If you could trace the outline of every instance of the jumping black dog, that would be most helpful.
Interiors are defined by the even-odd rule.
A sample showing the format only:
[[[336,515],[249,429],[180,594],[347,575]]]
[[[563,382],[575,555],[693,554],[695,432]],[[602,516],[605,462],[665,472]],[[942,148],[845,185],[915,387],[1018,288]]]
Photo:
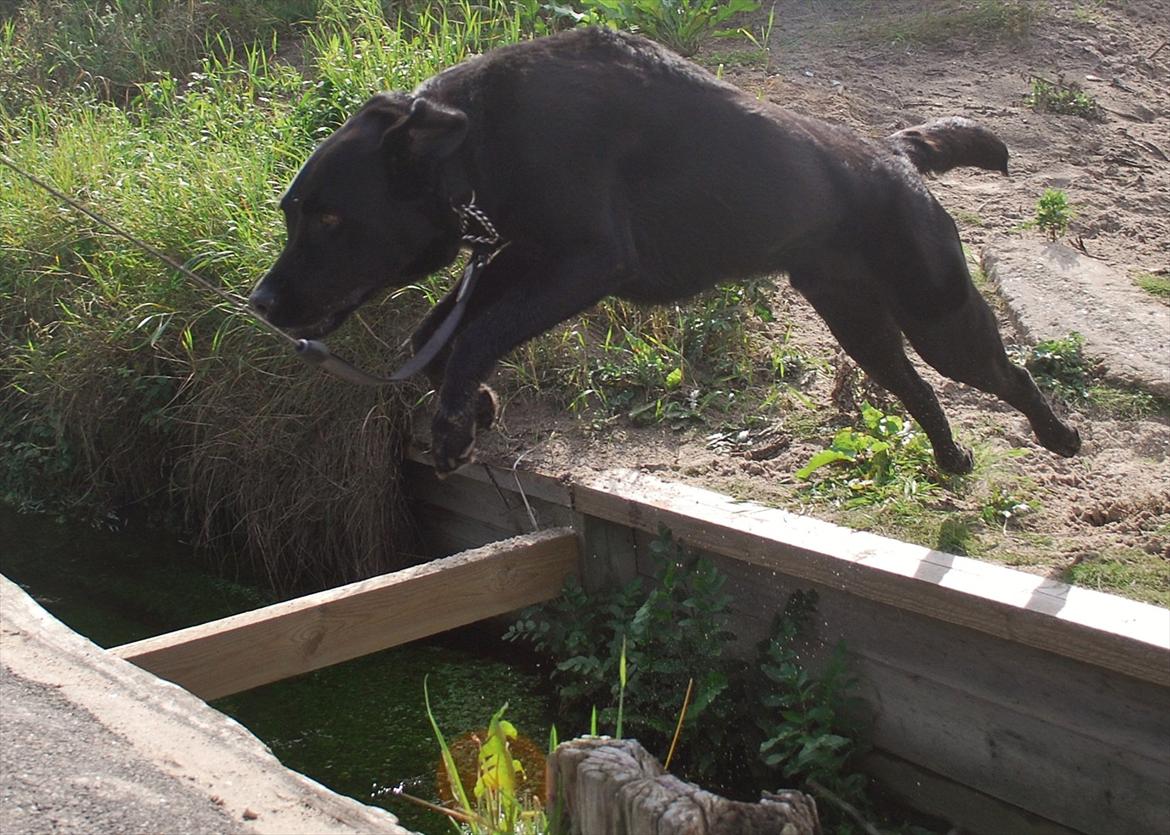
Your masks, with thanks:
[[[436,469],[445,474],[470,461],[477,431],[492,425],[496,397],[482,382],[507,352],[609,296],[650,303],[677,301],[726,280],[783,272],[823,317],[841,345],[874,380],[897,396],[930,437],[939,467],[959,474],[972,469],[972,453],[957,445],[933,391],[916,372],[904,352],[903,337],[940,373],[999,397],[1026,415],[1041,444],[1064,456],[1079,450],[1079,433],[1058,419],[1026,371],[1008,361],[992,312],[971,282],[954,221],[928,191],[920,175],[966,165],[1007,173],[1007,148],[993,134],[962,118],[937,121],[874,141],[760,101],[644,38],[601,29],[582,29],[498,49],[444,71],[410,93],[377,94],[312,154],[281,201],[289,235],[285,249],[250,297],[256,311],[294,336],[316,339],[338,327],[347,315],[381,289],[401,286],[452,263],[466,238],[478,252],[475,288],[460,285],[435,306],[411,340],[419,352],[445,322],[451,335],[422,369],[440,389],[432,436]]]

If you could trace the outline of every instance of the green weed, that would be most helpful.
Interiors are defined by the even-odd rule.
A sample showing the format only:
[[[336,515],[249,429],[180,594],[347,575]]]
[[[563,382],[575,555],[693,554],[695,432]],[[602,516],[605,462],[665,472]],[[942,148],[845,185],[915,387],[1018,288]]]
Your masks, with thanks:
[[[1034,219],[1029,224],[1039,229],[1047,235],[1050,241],[1054,241],[1059,237],[1066,233],[1072,220],[1075,216],[1075,212],[1072,208],[1065,193],[1058,189],[1046,189],[1037,202]]]
[[[1133,281],[1140,288],[1164,304],[1170,304],[1170,275],[1165,272],[1157,273],[1138,271],[1133,276]]]
[[[764,23],[754,30],[744,27],[715,33],[721,37],[742,38],[752,44],[752,50],[734,50],[710,55],[704,62],[708,67],[721,67],[726,64],[734,66],[752,66],[762,64],[766,72],[772,69],[772,56],[771,41],[776,22],[776,6],[773,4]]]
[[[617,728],[618,704],[622,705],[624,734],[636,736],[648,749],[665,751],[674,730],[674,718],[689,679],[694,679],[694,691],[681,741],[690,778],[707,786],[724,785],[733,775],[723,772],[727,757],[725,736],[738,724],[730,716],[731,700],[722,698],[738,665],[728,662],[728,649],[734,637],[727,629],[729,598],[723,590],[725,579],[708,560],[693,558],[664,531],[650,546],[656,569],[648,590],[637,581],[615,592],[593,598],[571,580],[560,599],[528,611],[505,634],[505,640],[530,642],[537,650],[555,660],[552,678],[565,716],[576,716],[582,726],[589,710],[602,704],[597,716],[602,724]],[[623,658],[627,669],[625,688],[621,686]]]
[[[0,171],[0,331],[5,343],[0,368],[0,442],[15,453],[0,469],[5,494],[85,502],[103,510],[142,500],[188,517],[202,541],[255,560],[259,573],[284,590],[340,582],[402,565],[406,508],[397,478],[408,412],[420,391],[362,391],[305,369],[252,322],[5,170]],[[241,297],[276,257],[284,235],[275,200],[316,143],[372,91],[389,87],[408,89],[452,63],[494,44],[522,38],[513,8],[503,1],[416,7],[414,14],[387,20],[377,0],[329,1],[303,37],[303,69],[273,59],[277,43],[242,46],[242,31],[195,46],[173,67],[142,53],[148,71],[129,75],[119,94],[97,82],[60,88],[52,79],[57,65],[29,36],[51,20],[30,17],[59,12],[66,31],[80,4],[28,4],[0,29],[0,74],[19,68],[3,82],[20,86],[21,100],[3,99],[0,126],[5,152],[22,165],[79,197],[118,223]],[[367,306],[360,319],[371,327],[337,334],[335,347],[363,365],[383,368],[446,276],[438,276],[384,304]],[[77,53],[101,57],[103,41],[92,40]],[[158,10],[190,6],[196,13],[210,4],[158,3]],[[101,7],[118,17],[132,7],[125,2]]]
[[[945,518],[940,522],[934,548],[942,552],[964,556],[970,556],[975,539],[970,519],[952,515]]]
[[[992,487],[990,494],[983,503],[981,509],[982,520],[990,525],[1001,526],[1005,534],[1010,523],[1035,510],[1031,504],[1003,487],[997,485]]]
[[[608,25],[643,34],[686,56],[694,55],[704,40],[738,15],[757,10],[758,4],[752,0],[576,0],[572,7],[554,5],[550,6],[558,16],[570,19],[574,24],[595,25]]]
[[[934,491],[938,485],[931,474],[933,466],[932,448],[925,434],[912,422],[899,416],[885,413],[866,402],[861,407],[862,427],[839,430],[828,448],[816,454],[794,474],[806,482],[817,472],[822,476],[810,486],[814,492],[839,499],[847,508],[880,503],[896,497],[906,498],[919,497]]]
[[[1170,562],[1164,555],[1148,553],[1137,549],[1118,549],[1098,554],[1088,555],[1082,558],[1064,572],[1064,578],[1067,582],[1112,593],[1120,593],[1126,596],[1165,607],[1170,606]]]
[[[723,729],[715,719],[729,707],[721,697],[729,686],[728,648],[735,637],[726,629],[729,598],[723,591],[724,579],[708,560],[693,558],[664,531],[650,546],[656,564],[653,579],[647,589],[638,581],[611,593],[591,597],[571,581],[561,599],[526,612],[504,637],[509,640],[524,640],[557,661],[552,678],[564,710],[583,717],[588,706],[615,704],[623,643],[626,647],[628,674],[624,698],[625,726],[649,747],[665,747],[674,728],[673,717],[689,679],[695,679],[695,689],[682,739],[688,757],[695,754],[699,761],[689,766],[691,773],[709,783],[728,779],[714,767],[718,752],[713,747]],[[617,722],[614,707],[602,708],[599,721],[612,726]]]
[[[1027,103],[1035,112],[1063,115],[1073,115],[1094,121],[1103,120],[1104,114],[1096,100],[1076,82],[1066,82],[1063,77],[1054,82],[1040,77],[1032,77],[1031,88],[1026,98]]]
[[[764,738],[758,747],[765,766],[778,769],[786,780],[801,785],[823,786],[850,805],[865,807],[867,778],[852,768],[859,749],[857,741],[858,732],[849,717],[856,681],[849,673],[844,644],[840,643],[835,647],[819,678],[810,677],[803,666],[797,642],[815,613],[817,598],[815,592],[796,592],[790,597],[782,614],[777,618],[772,634],[762,645],[759,670],[765,683],[758,692],[759,722]]]
[[[1008,351],[1014,361],[1024,365],[1041,387],[1052,392],[1066,402],[1091,407],[1112,418],[1132,420],[1170,410],[1170,403],[1139,389],[1112,384],[1102,380],[1100,364],[1084,354],[1083,338],[1079,333],[1073,332],[1064,337],[1042,341],[1032,348],[1013,348]]]
[[[982,228],[986,227],[986,223],[982,217],[976,212],[960,208],[951,210],[951,213],[955,220],[962,226],[969,227]]]
[[[197,70],[209,54],[223,54],[255,42],[271,42],[274,37],[288,33],[297,22],[314,16],[316,0],[261,0],[251,3],[234,3],[215,0],[112,0],[102,3],[74,3],[57,0],[31,0],[4,23],[2,40],[6,60],[0,66],[0,96],[4,110],[40,98],[46,89],[72,97],[79,93],[128,104],[141,85],[163,76],[178,76]]]
[[[1095,382],[1088,387],[1088,403],[1110,417],[1122,420],[1136,420],[1160,413],[1165,414],[1170,411],[1170,405],[1165,400],[1140,389],[1123,387],[1106,383]]]
[[[758,331],[775,320],[767,294],[770,284],[764,281],[722,286],[683,306],[648,310],[616,300],[604,301],[596,310],[519,349],[507,363],[516,372],[519,384],[554,397],[580,415],[599,409],[605,416],[623,416],[639,424],[665,423],[674,427],[706,419],[710,413],[728,413],[757,385],[767,390],[778,384],[797,380],[811,364],[786,338],[778,345],[765,345]]]
[[[872,9],[862,18],[864,25],[856,28],[857,35],[871,41],[900,45],[938,46],[959,39],[999,40],[1018,41],[1029,35],[1037,13],[1035,4],[1025,0],[940,0],[922,11],[907,13],[896,11],[892,5],[889,11],[876,11],[881,4],[866,4]]]
[[[880,820],[866,794],[868,780],[854,769],[862,748],[854,716],[860,715],[844,646],[835,647],[819,675],[812,675],[805,662],[817,604],[816,592],[794,592],[749,664],[731,653],[734,637],[726,628],[728,602],[722,576],[706,559],[694,558],[663,529],[652,545],[655,567],[653,578],[616,590],[589,595],[571,580],[561,599],[525,611],[504,637],[530,643],[555,663],[553,682],[561,699],[561,714],[582,722],[592,714],[594,734],[598,722],[613,726],[614,707],[597,711],[595,705],[625,702],[627,729],[651,752],[673,750],[674,718],[693,678],[693,690],[681,725],[678,774],[714,791],[747,798],[778,784],[825,787],[864,812],[871,820]],[[851,831],[834,805],[820,811],[827,831]],[[623,696],[616,685],[623,643],[628,649],[628,674]],[[744,722],[745,705],[754,721]]]
[[[508,708],[506,704],[493,714],[478,746],[474,771],[475,782],[470,793],[463,783],[458,761],[441,730],[432,710],[427,686],[424,679],[424,700],[426,713],[439,746],[447,788],[454,799],[454,808],[434,804],[407,794],[398,787],[396,794],[446,817],[457,831],[469,835],[544,835],[558,830],[550,822],[541,802],[542,791],[523,791],[521,785],[527,776],[522,762],[511,750],[519,737],[513,724],[502,717]]]
[[[1064,337],[1040,341],[1030,349],[1012,351],[1014,358],[1025,366],[1039,385],[1053,391],[1066,400],[1084,400],[1088,398],[1090,382],[1096,366],[1083,353],[1083,338],[1078,332],[1072,332]]]

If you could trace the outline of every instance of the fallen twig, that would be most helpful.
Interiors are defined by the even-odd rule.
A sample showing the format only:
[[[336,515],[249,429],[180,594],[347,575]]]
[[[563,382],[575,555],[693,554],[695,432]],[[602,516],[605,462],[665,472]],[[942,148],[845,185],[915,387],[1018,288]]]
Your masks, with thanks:
[[[882,835],[881,831],[872,824],[868,822],[854,806],[814,780],[809,780],[805,783],[813,792],[827,800],[839,808],[869,835]]]

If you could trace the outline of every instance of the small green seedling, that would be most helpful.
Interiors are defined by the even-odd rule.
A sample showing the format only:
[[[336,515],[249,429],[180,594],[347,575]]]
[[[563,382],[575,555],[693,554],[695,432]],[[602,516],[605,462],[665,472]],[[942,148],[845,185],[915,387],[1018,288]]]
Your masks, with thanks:
[[[1046,189],[1037,202],[1034,225],[1046,234],[1050,241],[1055,241],[1060,236],[1066,233],[1075,214],[1064,191],[1057,189]]]
[[[1030,504],[1011,492],[999,486],[994,486],[987,500],[982,505],[981,516],[986,523],[1002,526],[1002,530],[1006,534],[1009,524],[1026,514],[1032,512],[1033,508]]]
[[[1062,76],[1055,82],[1038,77],[1033,77],[1027,100],[1030,107],[1037,112],[1053,113],[1059,115],[1075,115],[1089,120],[1098,121],[1102,119],[1102,111],[1095,99],[1075,82],[1065,82]]]

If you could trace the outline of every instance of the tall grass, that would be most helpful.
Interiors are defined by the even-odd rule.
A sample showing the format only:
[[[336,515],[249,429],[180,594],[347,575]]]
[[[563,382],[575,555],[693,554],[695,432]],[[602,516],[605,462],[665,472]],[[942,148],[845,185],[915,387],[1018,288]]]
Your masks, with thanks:
[[[149,497],[188,514],[206,541],[250,555],[262,576],[281,589],[335,582],[401,565],[411,558],[410,528],[397,478],[409,407],[422,393],[411,389],[373,391],[346,386],[300,365],[263,331],[180,276],[3,169],[0,174],[0,293],[0,337],[5,342],[0,373],[0,478],[9,497],[44,506],[76,501],[108,510]],[[387,20],[375,0],[356,3],[325,2],[304,44],[303,69],[274,59],[272,48],[238,47],[221,38],[193,73],[138,79],[134,99],[125,106],[84,84],[63,94],[50,86],[29,88],[31,99],[0,118],[5,153],[241,297],[277,256],[283,237],[275,200],[315,142],[373,90],[408,87],[489,44],[519,37],[514,15],[501,3],[465,8],[467,16],[430,10],[408,20]],[[422,308],[423,294],[410,294],[362,313],[365,324],[337,336],[344,351],[370,367],[386,366]],[[21,47],[12,32],[0,42],[0,66]]]
[[[291,31],[297,23],[314,16],[318,0],[255,0],[245,3],[222,0],[107,0],[103,2],[71,2],[67,0],[26,0],[15,14],[3,21],[2,36],[6,60],[0,67],[0,97],[6,109],[36,98],[41,90],[68,91],[79,87],[108,100],[129,103],[142,82],[163,75],[181,75],[198,69],[206,55],[226,45],[265,41]]]

